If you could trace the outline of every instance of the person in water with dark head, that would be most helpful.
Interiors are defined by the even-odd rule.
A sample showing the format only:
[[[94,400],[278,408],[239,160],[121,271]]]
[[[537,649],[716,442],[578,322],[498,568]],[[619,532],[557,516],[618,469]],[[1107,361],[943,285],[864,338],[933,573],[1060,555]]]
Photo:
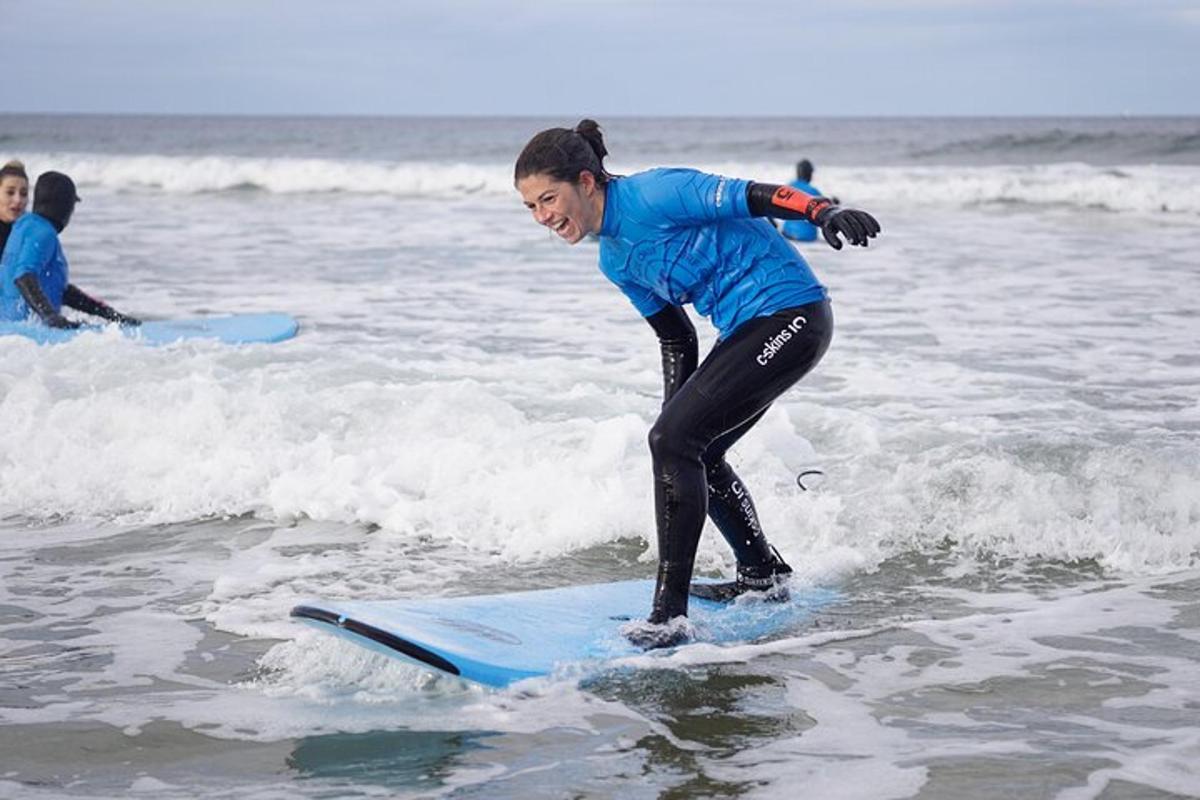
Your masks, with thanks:
[[[813,223],[805,219],[787,219],[780,228],[783,235],[792,240],[804,242],[815,241],[817,237],[818,229]],[[820,196],[823,194],[812,183],[814,168],[812,162],[807,159],[803,159],[796,164],[797,178],[789,184],[790,187],[811,196]],[[838,202],[836,197],[829,197],[830,202],[837,206]]]
[[[29,195],[29,182],[24,166],[20,161],[12,160],[0,167],[0,254],[2,254],[13,224],[27,209]]]
[[[141,321],[125,315],[85,293],[69,281],[69,267],[58,237],[70,221],[79,198],[71,177],[58,172],[47,172],[38,177],[34,193],[33,212],[22,216],[15,222],[0,262],[0,320],[19,321],[34,315],[47,326],[58,328],[77,328],[81,323],[66,319],[60,311],[65,306],[124,325],[138,325]]]
[[[601,271],[622,290],[658,336],[664,377],[664,402],[649,435],[653,469],[658,557],[657,583],[647,624],[628,633],[633,642],[645,647],[671,646],[685,640],[689,593],[732,597],[741,592],[782,590],[780,583],[792,570],[765,538],[749,493],[727,461],[725,452],[760,419],[772,402],[816,365],[831,341],[833,321],[826,290],[803,259],[765,218],[806,219],[820,229],[831,246],[866,245],[881,229],[871,215],[792,188],[718,176],[689,169],[654,169],[628,176],[613,176],[604,169],[606,149],[598,123],[584,119],[575,129],[553,128],[534,135],[515,162],[515,186],[535,219],[572,245],[593,234],[599,238]],[[707,514],[737,555],[737,581],[714,590],[691,585],[695,556]],[[696,332],[683,306],[689,303],[720,330],[718,342],[699,366]]]

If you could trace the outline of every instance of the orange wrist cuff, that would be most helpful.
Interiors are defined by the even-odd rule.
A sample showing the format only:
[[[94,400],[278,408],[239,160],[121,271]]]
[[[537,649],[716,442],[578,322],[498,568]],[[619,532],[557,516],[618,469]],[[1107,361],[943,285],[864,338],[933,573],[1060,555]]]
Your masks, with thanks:
[[[803,214],[808,220],[813,221],[818,213],[825,208],[831,205],[830,201],[824,198],[812,196],[788,186],[780,186],[773,194],[771,200],[773,205]]]

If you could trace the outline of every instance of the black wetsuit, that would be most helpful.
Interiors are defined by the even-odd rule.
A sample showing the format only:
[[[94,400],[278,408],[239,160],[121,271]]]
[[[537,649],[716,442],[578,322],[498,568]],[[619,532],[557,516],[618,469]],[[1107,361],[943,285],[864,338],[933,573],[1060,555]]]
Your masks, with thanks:
[[[834,209],[829,201],[788,187],[761,184],[683,169],[658,169],[606,181],[603,217],[599,233],[601,269],[657,331],[662,349],[666,401],[650,435],[654,475],[659,572],[650,622],[656,625],[686,614],[693,563],[706,514],[713,519],[739,559],[737,588],[770,588],[775,577],[791,570],[766,543],[749,493],[725,459],[726,450],[760,419],[770,403],[814,367],[823,355],[832,337],[832,318],[826,292],[803,258],[763,217],[809,220],[819,227],[832,247],[842,248],[840,237],[862,246],[880,230],[871,215],[849,209]],[[720,342],[698,367],[694,329],[681,307],[690,303],[722,332]],[[644,642],[648,647],[673,643],[652,633]]]
[[[689,586],[705,513],[712,519],[736,555],[739,566],[765,565],[773,559],[748,491],[724,457],[728,449],[760,419],[772,402],[814,367],[827,350],[833,333],[833,317],[828,300],[823,300],[756,318],[741,325],[730,337],[719,342],[699,366],[686,353],[695,353],[695,332],[681,308],[671,306],[648,319],[659,336],[663,353],[666,402],[648,437],[653,461],[659,560],[659,577],[650,622],[661,623],[687,612]]]

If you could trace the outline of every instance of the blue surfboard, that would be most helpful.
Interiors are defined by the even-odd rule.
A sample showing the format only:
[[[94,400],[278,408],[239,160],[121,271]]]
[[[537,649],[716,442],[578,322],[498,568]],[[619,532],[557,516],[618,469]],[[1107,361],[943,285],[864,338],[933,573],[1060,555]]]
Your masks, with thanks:
[[[551,674],[557,667],[588,661],[603,661],[642,653],[620,631],[629,622],[644,619],[649,610],[655,583],[648,580],[627,581],[481,596],[375,601],[309,601],[293,608],[290,615],[317,628],[385,655],[492,687],[503,687],[519,680]],[[826,589],[793,590],[787,601],[771,601],[748,595],[728,604],[692,597],[688,614],[696,633],[694,641],[720,644],[753,641],[788,630],[805,620],[813,610],[837,600],[838,594]]]
[[[297,335],[298,322],[290,315],[275,313],[262,313],[211,317],[147,321],[139,326],[120,327],[121,332],[128,337],[147,344],[162,345],[185,340],[210,340],[228,344],[271,343],[283,341]],[[55,344],[70,341],[83,333],[103,330],[103,326],[89,325],[76,329],[57,329],[33,322],[14,322],[0,321],[0,335],[18,335],[43,344]]]

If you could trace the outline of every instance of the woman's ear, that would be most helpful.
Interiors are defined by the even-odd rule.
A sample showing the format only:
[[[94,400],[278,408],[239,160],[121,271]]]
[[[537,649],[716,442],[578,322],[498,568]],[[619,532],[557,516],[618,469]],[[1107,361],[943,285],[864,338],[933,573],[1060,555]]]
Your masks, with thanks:
[[[583,190],[585,194],[590,196],[595,190],[597,186],[597,182],[593,173],[588,170],[582,170],[579,175],[578,183]]]

